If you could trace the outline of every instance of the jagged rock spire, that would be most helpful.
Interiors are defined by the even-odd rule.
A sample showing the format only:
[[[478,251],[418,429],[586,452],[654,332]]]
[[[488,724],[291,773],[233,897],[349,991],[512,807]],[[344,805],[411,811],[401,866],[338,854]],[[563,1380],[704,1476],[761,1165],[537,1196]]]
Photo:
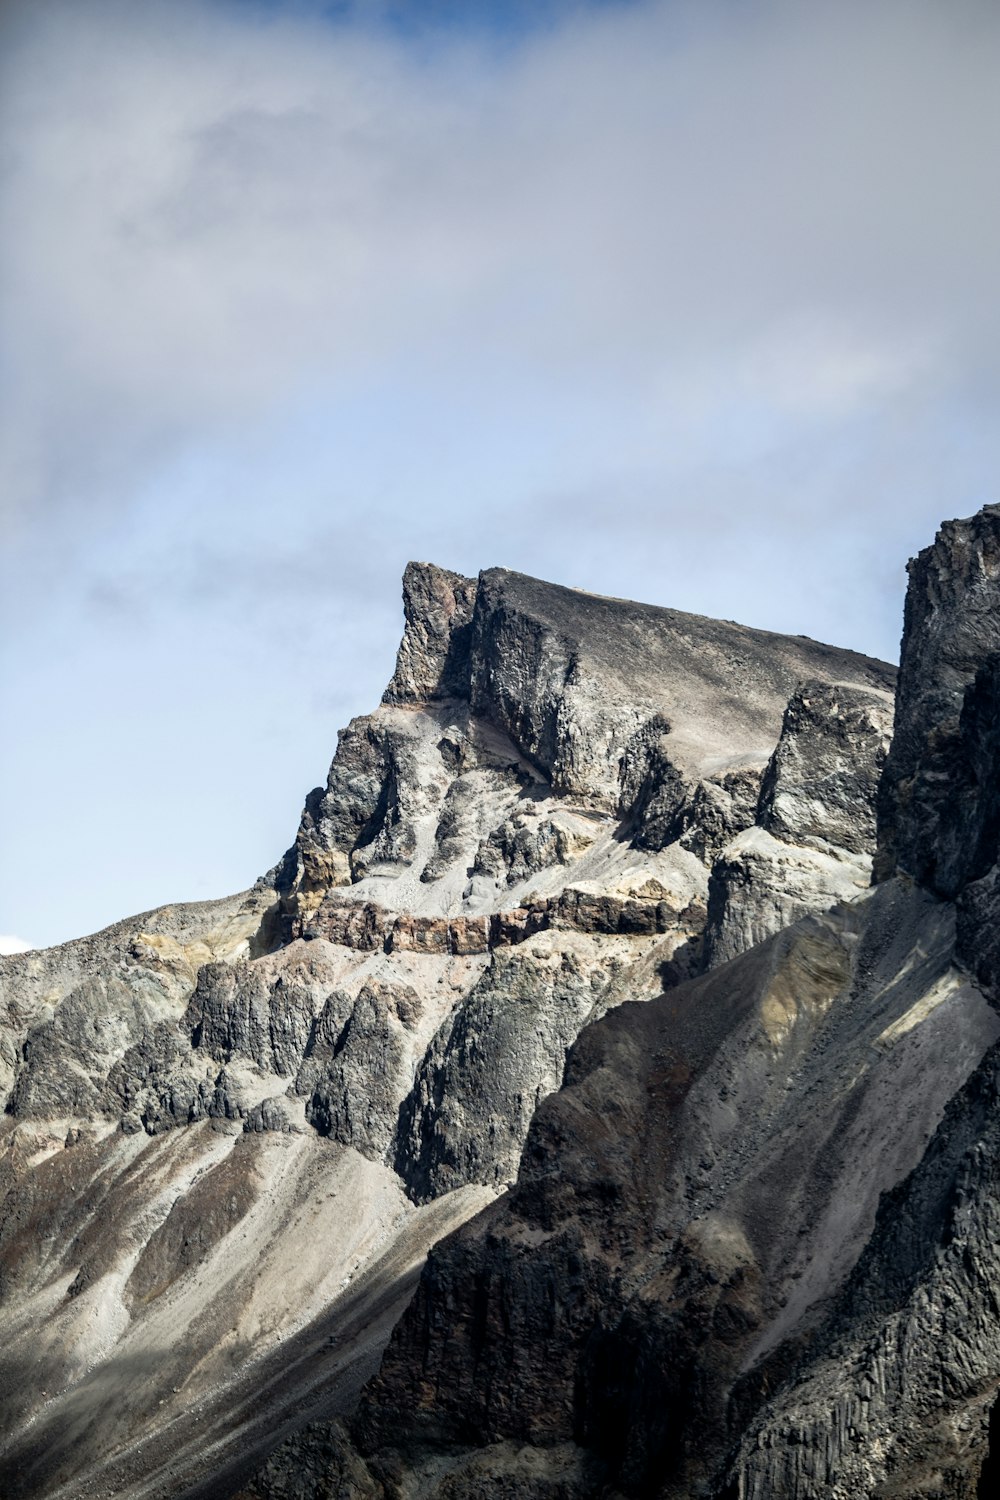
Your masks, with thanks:
[[[898,868],[940,895],[953,898],[969,881],[984,875],[996,858],[996,837],[986,827],[991,801],[983,796],[992,774],[983,757],[983,715],[976,710],[975,697],[989,691],[986,679],[1000,650],[1000,505],[988,505],[971,518],[944,522],[934,542],[909,563],[894,735],[879,793],[876,878],[886,878]]]

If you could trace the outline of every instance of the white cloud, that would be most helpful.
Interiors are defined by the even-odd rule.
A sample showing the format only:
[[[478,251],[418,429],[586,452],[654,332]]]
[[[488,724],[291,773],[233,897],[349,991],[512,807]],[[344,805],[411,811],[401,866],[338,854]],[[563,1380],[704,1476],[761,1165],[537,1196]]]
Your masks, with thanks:
[[[30,944],[15,936],[9,935],[0,935],[0,955],[8,955],[28,951],[32,948]]]
[[[569,381],[585,368],[615,369],[639,402],[665,390],[701,391],[702,425],[722,424],[750,390],[755,408],[779,418],[841,420],[861,403],[936,389],[954,377],[996,378],[1000,209],[992,187],[1000,121],[1000,11],[970,0],[945,8],[926,3],[727,6],[652,3],[572,12],[568,20],[501,58],[466,41],[418,52],[378,29],[334,28],[307,12],[273,13],[193,0],[35,0],[8,19],[1,106],[8,157],[3,193],[6,359],[17,374],[5,394],[3,505],[23,515],[39,505],[124,497],[151,462],[294,396],[320,378],[343,389],[419,351],[430,365],[501,361]]]

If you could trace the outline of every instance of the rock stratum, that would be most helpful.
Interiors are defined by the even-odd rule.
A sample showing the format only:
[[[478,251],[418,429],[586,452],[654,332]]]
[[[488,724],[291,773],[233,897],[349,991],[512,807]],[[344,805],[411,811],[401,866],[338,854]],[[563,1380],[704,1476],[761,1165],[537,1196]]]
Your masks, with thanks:
[[[228,900],[149,912],[78,943],[1,959],[0,1492],[6,1500],[241,1496],[261,1500],[531,1497],[973,1497],[988,1466],[1000,1367],[992,1163],[997,1117],[997,738],[1000,733],[1000,508],[949,525],[912,566],[895,721],[893,667],[831,646],[561,588],[495,568],[474,579],[415,563],[404,574],[405,635],[381,706],[342,732],[326,785],[309,795],[293,847],[253,888]]]

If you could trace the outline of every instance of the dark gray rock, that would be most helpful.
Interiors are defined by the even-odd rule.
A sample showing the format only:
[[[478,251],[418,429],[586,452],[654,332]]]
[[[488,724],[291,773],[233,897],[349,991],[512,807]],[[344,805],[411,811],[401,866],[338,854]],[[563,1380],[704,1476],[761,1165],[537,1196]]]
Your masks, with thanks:
[[[1000,1458],[994,1413],[1000,1396],[1000,1318],[995,1293],[1000,1274],[1000,1056],[995,1046],[951,1102],[919,1166],[883,1200],[869,1245],[832,1310],[799,1355],[785,1387],[744,1434],[729,1483],[747,1500],[796,1497],[904,1495],[915,1500],[973,1500],[993,1494],[984,1466]]]
[[[283,902],[290,923],[285,937],[299,934],[304,917],[314,910],[331,887],[349,884],[354,876],[350,856],[374,843],[381,836],[385,843],[399,823],[398,766],[383,727],[366,717],[354,720],[341,734],[325,788],[317,788],[308,795],[296,839],[289,858],[290,872]]]
[[[152,1135],[180,1124],[192,1123],[206,1116],[206,1095],[214,1099],[216,1068],[206,1069],[205,1063],[193,1054],[187,1034],[174,1023],[160,1022],[145,1030],[140,1039],[126,1050],[110,1069],[103,1091],[103,1111],[109,1118],[120,1118],[125,1131],[140,1127]]]
[[[485,875],[509,887],[528,879],[546,868],[569,865],[593,840],[593,836],[588,837],[549,817],[539,817],[538,807],[527,797],[516,807],[512,816],[494,830],[479,844],[471,873]]]
[[[231,1495],[231,1500],[385,1500],[385,1491],[358,1456],[344,1446],[342,1424],[315,1423],[303,1428],[288,1447],[277,1450],[265,1463],[256,1477]]]
[[[299,1122],[299,1113],[288,1098],[283,1096],[273,1096],[264,1099],[250,1109],[246,1115],[243,1124],[244,1131],[248,1133],[261,1133],[271,1131],[286,1133],[298,1133],[302,1128]]]
[[[437,698],[468,697],[472,614],[477,592],[477,582],[431,564],[411,562],[406,567],[403,580],[405,627],[397,658],[395,673],[382,701],[388,703],[425,702]]]
[[[785,975],[759,1003],[767,1022],[741,1031],[702,1090],[700,1028],[721,1046],[728,990],[695,990],[705,1012],[689,1015],[680,981],[698,966],[709,869],[750,834],[803,860],[828,856],[750,825],[789,697],[807,677],[876,693],[892,682],[892,668],[831,647],[547,585],[498,569],[474,580],[415,564],[403,580],[407,629],[384,705],[343,732],[326,785],[309,796],[294,847],[254,892],[213,909],[175,909],[64,951],[0,961],[0,1084],[13,1080],[12,1112],[0,1126],[0,1188],[6,1197],[0,1273],[0,1384],[5,1429],[19,1429],[0,1487],[41,1500],[47,1485],[178,1491],[209,1464],[305,1414],[298,1399],[335,1411],[323,1367],[332,1346],[302,1321],[328,1318],[337,1338],[355,1292],[357,1354],[344,1357],[339,1401],[356,1392],[408,1291],[419,1256],[513,1178],[536,1107],[562,1083],[567,1052],[589,1020],[622,1003],[677,992],[678,1003],[654,998],[655,1022],[623,1072],[610,1055],[598,1081],[567,1095],[565,1184],[582,1208],[557,1202],[562,1156],[546,1148],[556,1261],[545,1262],[541,1219],[524,1220],[504,1251],[517,1275],[483,1260],[476,1293],[454,1289],[454,1351],[483,1311],[491,1340],[507,1314],[536,1346],[499,1359],[496,1390],[511,1419],[426,1482],[453,1496],[571,1496],[601,1485],[615,1467],[591,1429],[601,1404],[627,1409],[597,1376],[603,1360],[622,1382],[641,1323],[641,1288],[622,1277],[647,1250],[643,1215],[698,1198],[729,1158],[728,1113],[711,1102],[729,1090],[758,1150],[787,1084],[849,970],[847,925],[834,944],[805,944],[792,966],[807,1000]],[[683,1264],[711,1326],[737,1315],[744,1295],[730,1284],[750,1262],[693,1237]],[[321,1443],[294,1473],[274,1471],[273,1484],[395,1487],[407,1475],[351,1458],[320,1474]],[[597,1109],[608,1142],[626,1130],[616,1187],[586,1131],[572,1144],[575,1109]],[[559,1326],[588,1339],[595,1306],[635,1331],[582,1360]],[[690,1024],[674,1070],[652,1082],[650,1058],[685,1016]],[[683,1354],[664,1298],[650,1362]],[[826,768],[848,776],[836,755],[873,754],[871,743],[825,737]],[[228,1160],[254,1190],[210,1205]],[[667,1090],[677,1142],[665,1144],[653,1101]],[[522,1376],[526,1400],[551,1387],[549,1410],[515,1413]],[[409,1403],[429,1412],[436,1394],[411,1372]],[[463,1432],[490,1406],[473,1377]],[[970,1021],[948,1052],[952,1071],[968,1061]],[[575,1381],[588,1414],[579,1430],[565,1419]],[[719,1392],[687,1361],[710,1418]],[[813,908],[832,899],[822,880],[796,897]],[[19,1359],[39,1375],[30,1400],[14,1367]],[[754,865],[744,906],[763,908]],[[37,1328],[24,1323],[20,1304],[47,1309]],[[774,862],[760,866],[782,916]],[[814,1113],[819,1125],[840,1106],[823,1094]],[[677,1388],[650,1383],[651,1399],[680,1400]],[[459,1359],[455,1419],[470,1377]],[[544,1360],[558,1347],[561,1375],[550,1381]],[[447,1371],[427,1336],[428,1370]],[[792,786],[799,764],[786,756],[782,785]],[[44,1202],[66,1188],[73,1212]],[[668,1273],[656,1258],[642,1261],[654,1280]],[[783,1201],[772,1190],[768,1211],[782,1223]],[[22,1300],[3,1302],[5,1275]],[[850,1201],[871,1203],[865,1182]]]
[[[504,847],[498,831],[492,829],[487,841],[482,838],[482,823],[491,799],[497,801],[515,817],[518,806],[533,806],[531,791],[524,791],[531,778],[508,756],[500,763],[470,736],[462,746],[462,772],[450,784],[443,800],[435,832],[434,848],[421,874],[421,881],[430,882],[439,879],[458,864],[464,865],[468,873],[486,873],[493,877],[504,875]],[[502,846],[481,859],[480,853],[490,840]]]
[[[266,959],[254,963],[210,964],[201,969],[183,1021],[195,1049],[221,1064],[240,1057],[279,1077],[293,1077],[300,1066],[313,1033],[314,1023],[334,985],[335,968],[323,956],[302,945],[295,953],[287,953],[278,961]]]
[[[888,694],[828,682],[814,681],[803,684],[790,700],[784,716],[780,739],[764,775],[755,822],[773,836],[786,842],[825,850],[832,846],[854,853],[872,855],[876,843],[875,801],[892,733],[893,706]]]
[[[680,811],[678,842],[710,866],[731,840],[754,823],[760,789],[760,773],[754,769],[738,770],[723,773],[719,781],[706,780],[698,782]]]
[[[103,1080],[118,1058],[157,1022],[158,1012],[120,976],[105,980],[89,979],[67,994],[51,1017],[32,1028],[23,1044],[21,1061],[7,1109],[20,1118],[55,1116],[85,1116],[100,1110]]]
[[[944,522],[933,544],[910,562],[894,735],[879,793],[877,877],[883,878],[898,868],[945,896],[954,897],[964,884],[985,874],[993,860],[975,828],[976,762],[965,753],[961,721],[967,693],[971,690],[969,714],[976,721],[975,697],[993,691],[985,678],[976,688],[976,678],[1000,649],[1000,506],[987,506],[970,520]],[[966,837],[954,838],[956,795],[967,809],[958,822]],[[984,731],[982,714],[975,735]],[[996,816],[986,805],[987,818]]]
[[[539,1100],[559,1086],[567,1049],[592,1013],[614,973],[587,972],[573,954],[538,956],[519,948],[496,951],[486,972],[436,1036],[401,1109],[395,1166],[415,1201],[424,1202],[469,1181],[502,1188],[513,1177],[530,1121]]]
[[[621,799],[621,777],[635,758],[637,740],[666,736],[668,749],[660,748],[678,774],[692,781],[701,779],[706,762],[727,761],[752,750],[764,760],[773,748],[785,705],[800,681],[814,677],[891,691],[895,673],[888,665],[801,638],[782,637],[736,625],[560,588],[496,568],[481,574],[472,624],[471,701],[474,710],[503,729],[557,790],[596,797],[617,808]]]
[[[627,824],[632,840],[639,848],[659,851],[678,838],[684,830],[681,813],[690,803],[693,787],[670,759],[670,722],[662,715],[655,715],[640,727],[626,745],[620,766],[620,811]]]
[[[952,968],[954,912],[920,891],[893,883],[854,909],[802,923],[726,967],[644,1005],[623,1005],[584,1032],[569,1056],[564,1087],[536,1110],[515,1189],[432,1253],[414,1302],[393,1336],[378,1378],[368,1387],[348,1448],[392,1495],[476,1495],[501,1447],[530,1448],[543,1475],[547,1455],[577,1444],[591,1455],[566,1493],[729,1497],[727,1459],[733,1444],[817,1337],[834,1302],[849,1318],[886,1312],[874,1291],[858,1299],[867,1254],[890,1276],[893,1296],[914,1294],[930,1338],[942,1320],[915,1290],[943,1221],[941,1205],[982,1124],[983,1104],[956,1140],[949,1099],[986,1097],[975,1071],[1000,1032],[998,1018]],[[840,1363],[829,1375],[804,1430],[792,1412],[783,1442],[798,1478],[859,1443],[851,1377]],[[787,1500],[877,1493],[856,1466],[841,1488],[787,1484],[755,1439],[747,1444],[747,1472],[765,1474],[754,1496]],[[919,1446],[921,1412],[942,1401],[943,1368],[927,1342],[918,1358],[929,1362],[905,1429]],[[925,1233],[901,1224],[876,1252],[880,1231],[921,1170],[938,1184],[916,1194]],[[996,1309],[990,1305],[982,1357],[969,1363],[963,1402],[994,1379]],[[959,1246],[947,1252],[954,1272],[986,1299],[986,1286]],[[967,1463],[983,1456],[982,1394],[974,1429],[954,1449]],[[944,1169],[931,1168],[930,1139],[946,1141]],[[875,1455],[885,1453],[885,1425],[874,1425]],[[983,1237],[996,1237],[992,1209],[983,1217]],[[876,1405],[870,1373],[859,1398]]]
[[[306,1117],[318,1131],[378,1162],[386,1157],[394,1137],[400,1104],[413,1078],[407,1023],[418,1002],[412,987],[365,984],[352,1004],[339,992],[330,997],[317,1022],[315,1032],[296,1080],[296,1091],[307,1096]]]

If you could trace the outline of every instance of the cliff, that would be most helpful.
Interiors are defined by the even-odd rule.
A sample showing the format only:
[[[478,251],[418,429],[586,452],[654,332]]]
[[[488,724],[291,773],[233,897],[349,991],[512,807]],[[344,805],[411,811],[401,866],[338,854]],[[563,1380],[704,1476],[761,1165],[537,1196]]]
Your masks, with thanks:
[[[350,1423],[312,1428],[273,1454],[242,1496],[299,1500],[332,1493],[381,1497],[660,1497],[664,1500],[969,1500],[992,1493],[1000,1464],[997,1171],[999,1020],[996,1007],[998,886],[996,622],[999,618],[1000,507],[947,525],[910,568],[895,732],[877,798],[877,885],[861,896],[800,918],[743,952],[640,1003],[623,1003],[586,1028],[569,1052],[563,1085],[535,1110],[513,1188],[431,1252],[417,1291]],[[837,793],[838,746],[857,704],[824,730],[823,703],[842,694],[810,687],[792,699],[760,789],[753,828],[736,834],[712,864],[709,890],[731,898],[741,888],[729,874],[741,846],[791,835],[801,849],[871,827],[853,779]],[[808,819],[812,785],[824,786],[822,831]],[[718,955],[725,927],[716,919],[705,952]],[[760,909],[764,886],[748,878],[749,911]]]
[[[309,794],[293,847],[249,892],[222,902],[150,912],[76,944],[0,960],[3,1217],[0,1233],[0,1488],[6,1498],[221,1494],[305,1422],[350,1414],[414,1288],[427,1249],[485,1207],[488,1216],[441,1254],[460,1255],[510,1212],[528,1214],[527,1245],[539,1248],[571,1202],[613,1190],[586,1182],[591,1146],[563,1159],[564,1114],[605,1110],[581,1062],[605,1034],[625,1039],[595,1077],[634,1067],[605,1123],[630,1215],[646,1203],[657,1127],[630,1096],[653,1062],[674,1001],[692,1020],[663,1076],[669,1093],[727,1058],[735,1101],[703,1143],[697,1116],[674,1168],[680,1183],[722,1170],[746,1110],[781,1108],[784,1046],[750,1019],[758,1011],[797,1058],[854,961],[854,922],[836,905],[867,890],[874,846],[875,793],[891,730],[893,668],[834,647],[556,587],[497,569],[472,579],[413,563],[404,575],[405,628],[394,675],[380,707],[342,732],[326,785]],[[776,999],[729,1003],[728,961],[808,913],[821,914],[804,949],[781,936],[747,960],[749,973],[773,972]],[[993,1013],[962,991],[963,1045],[923,1108],[927,1117],[976,1062]],[[778,1021],[792,975],[816,962],[820,976],[803,1024]],[[621,1273],[602,1251],[584,1275],[579,1324]],[[445,1360],[439,1372],[470,1426],[492,1408]],[[377,1389],[408,1381],[416,1324],[405,1322]],[[916,965],[914,984],[937,984],[946,970],[944,937]],[[364,1457],[344,1450],[351,1486],[375,1484]],[[651,1033],[635,1042],[621,1017],[648,1013]],[[892,1157],[901,1172],[916,1163],[905,1139]],[[365,1431],[403,1433],[381,1427],[369,1393]],[[542,1276],[531,1303],[561,1297]],[[563,1088],[567,1052],[589,1026]],[[740,1150],[765,1150],[751,1131]],[[576,1344],[558,1358],[575,1371]],[[621,1309],[638,1287],[623,1279]],[[510,1433],[535,1431],[519,1414]]]

